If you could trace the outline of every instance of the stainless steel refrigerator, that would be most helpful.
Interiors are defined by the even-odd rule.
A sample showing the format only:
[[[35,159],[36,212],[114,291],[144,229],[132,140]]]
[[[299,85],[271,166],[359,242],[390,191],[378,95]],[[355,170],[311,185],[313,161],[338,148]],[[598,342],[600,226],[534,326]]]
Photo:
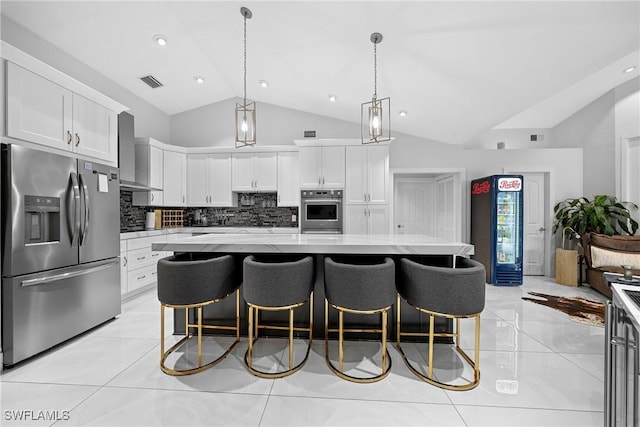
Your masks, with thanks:
[[[3,365],[10,366],[90,329],[120,314],[119,223],[119,172],[117,168],[13,145],[2,145],[2,283],[1,296]]]

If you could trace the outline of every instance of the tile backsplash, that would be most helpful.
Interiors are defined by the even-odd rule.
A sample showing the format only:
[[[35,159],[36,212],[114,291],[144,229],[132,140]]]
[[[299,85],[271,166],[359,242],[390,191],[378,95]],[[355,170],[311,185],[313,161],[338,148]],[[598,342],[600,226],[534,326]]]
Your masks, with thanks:
[[[215,226],[252,227],[298,227],[298,207],[277,207],[277,193],[234,193],[234,197],[237,197],[237,207],[225,207],[221,208],[205,207],[200,208],[192,207],[184,208],[184,226],[204,225]],[[121,219],[121,232],[144,230],[145,224],[145,218],[146,212],[156,209],[168,209],[168,207],[150,207],[132,206],[132,191],[121,190],[120,197]],[[179,209],[172,206],[171,209]]]

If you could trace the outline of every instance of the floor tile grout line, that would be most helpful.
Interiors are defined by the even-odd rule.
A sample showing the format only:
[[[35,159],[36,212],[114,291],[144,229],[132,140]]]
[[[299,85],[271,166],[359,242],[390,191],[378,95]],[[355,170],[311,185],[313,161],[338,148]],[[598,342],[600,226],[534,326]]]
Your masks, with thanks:
[[[595,375],[590,371],[586,369],[580,364],[577,363],[573,360],[565,356],[570,354],[573,355],[579,355],[579,354],[591,356],[595,354],[591,353],[575,353],[559,352],[555,354],[557,354],[574,365],[598,380],[604,383],[604,379],[601,379]],[[604,366],[604,359],[603,361],[603,368]],[[599,353],[595,355],[599,356]]]

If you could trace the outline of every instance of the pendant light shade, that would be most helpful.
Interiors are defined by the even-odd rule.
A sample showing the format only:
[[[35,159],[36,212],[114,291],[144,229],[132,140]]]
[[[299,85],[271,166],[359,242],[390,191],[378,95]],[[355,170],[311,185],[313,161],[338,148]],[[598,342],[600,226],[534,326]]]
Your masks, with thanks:
[[[246,94],[246,76],[247,72],[246,49],[247,42],[246,31],[246,25],[247,19],[251,19],[252,13],[247,7],[241,7],[240,11],[244,19],[244,41],[243,50],[244,54],[243,61],[244,68],[243,83],[243,104],[236,103],[235,113],[236,131],[236,137],[235,142],[236,148],[248,146],[252,146],[256,144],[256,115],[255,102],[247,103]]]
[[[362,144],[385,142],[391,140],[390,129],[390,97],[378,99],[377,94],[377,44],[382,41],[382,35],[379,33],[372,33],[370,39],[374,45],[374,93],[371,101],[361,104],[361,134]]]

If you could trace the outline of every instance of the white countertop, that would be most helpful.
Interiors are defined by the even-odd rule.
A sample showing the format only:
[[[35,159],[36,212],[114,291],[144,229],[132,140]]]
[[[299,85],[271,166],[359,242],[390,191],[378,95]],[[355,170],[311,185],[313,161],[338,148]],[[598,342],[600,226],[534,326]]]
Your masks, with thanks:
[[[299,232],[298,227],[236,227],[214,226],[208,227],[181,227],[139,231],[120,233],[120,239],[123,240],[134,238],[156,236],[171,234],[186,234],[190,235],[193,233],[231,234],[294,234]]]
[[[622,305],[622,307],[630,318],[636,329],[640,330],[640,310],[638,307],[629,297],[624,291],[627,290],[640,292],[640,286],[636,285],[626,284],[611,283],[611,287],[613,294],[613,298],[616,306]]]
[[[353,234],[333,235],[311,234],[205,234],[197,236],[187,237],[165,242],[153,243],[152,249],[156,251],[201,252],[246,253],[299,253],[322,254],[342,254],[437,255],[455,255],[468,256],[474,253],[474,246],[466,243],[447,241],[430,236],[422,235],[367,235]]]

